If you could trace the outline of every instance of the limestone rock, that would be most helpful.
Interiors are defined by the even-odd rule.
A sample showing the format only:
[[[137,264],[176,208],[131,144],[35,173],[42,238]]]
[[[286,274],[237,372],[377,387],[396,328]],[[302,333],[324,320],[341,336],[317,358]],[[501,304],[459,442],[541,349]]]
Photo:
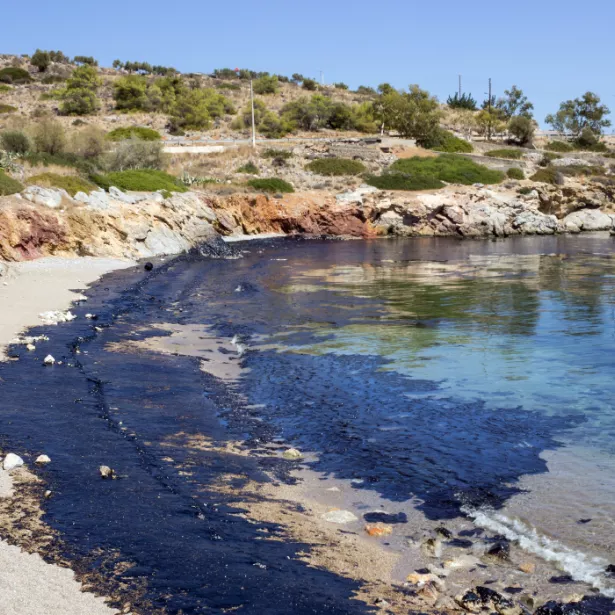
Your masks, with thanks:
[[[23,459],[17,455],[13,453],[8,453],[3,461],[3,469],[8,471],[13,469],[24,465]]]
[[[303,458],[303,457],[302,453],[298,450],[294,448],[290,448],[284,452],[282,456],[286,459],[289,460],[299,460]]]
[[[47,355],[44,360],[43,362],[45,366],[53,366],[56,362],[55,358],[51,355]]]
[[[599,210],[591,209],[586,209],[574,212],[565,217],[563,221],[566,229],[570,228],[573,232],[577,229],[584,231],[596,231],[611,230],[614,225],[613,217]]]
[[[324,520],[331,523],[341,524],[345,524],[353,522],[359,520],[352,512],[345,510],[332,510],[323,514],[321,517]]]
[[[47,455],[43,454],[41,455],[40,455],[36,458],[35,463],[41,465],[47,464],[51,462],[51,460]]]
[[[114,470],[108,466],[102,464],[99,468],[99,473],[102,479],[113,479],[117,478],[117,476]]]
[[[63,191],[56,189],[45,188],[37,186],[28,186],[21,194],[26,199],[35,204],[54,209],[60,207],[63,198],[66,193]]]

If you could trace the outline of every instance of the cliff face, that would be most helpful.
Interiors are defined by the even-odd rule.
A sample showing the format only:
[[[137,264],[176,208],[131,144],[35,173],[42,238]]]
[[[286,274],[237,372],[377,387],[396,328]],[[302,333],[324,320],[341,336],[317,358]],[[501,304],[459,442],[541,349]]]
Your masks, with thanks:
[[[111,193],[95,192],[89,195],[79,194],[74,199],[64,192],[32,188],[19,195],[0,198],[0,260],[26,260],[52,254],[62,254],[140,258],[179,253],[199,244],[220,245],[220,236],[271,233],[372,237],[381,235],[485,237],[604,230],[612,230],[615,225],[611,188],[581,186],[558,188],[543,185],[525,195],[506,188],[456,187],[425,193],[384,192],[365,186],[355,191],[336,195],[319,192],[285,195],[279,198],[260,195],[235,194],[225,198],[194,192],[173,195],[165,200],[161,194],[127,194],[115,189]]]

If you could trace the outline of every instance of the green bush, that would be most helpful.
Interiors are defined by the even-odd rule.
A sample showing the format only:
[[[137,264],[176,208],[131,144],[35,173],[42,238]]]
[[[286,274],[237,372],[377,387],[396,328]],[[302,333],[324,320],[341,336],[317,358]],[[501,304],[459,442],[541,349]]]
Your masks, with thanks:
[[[306,169],[320,175],[329,176],[334,176],[357,175],[364,172],[366,168],[364,164],[357,160],[338,158],[320,158],[312,161],[306,165]]]
[[[42,84],[49,85],[61,83],[65,82],[67,80],[63,77],[58,75],[46,75],[41,81]]]
[[[137,75],[128,75],[116,80],[113,85],[113,96],[118,110],[145,110],[148,105],[148,101],[146,92],[147,88],[147,81],[143,76]]]
[[[260,172],[258,168],[252,161],[249,162],[239,167],[236,171],[238,173],[244,173],[249,174],[258,175]]]
[[[536,126],[534,121],[529,117],[519,115],[511,118],[508,124],[508,130],[518,145],[525,146],[530,146],[534,139]]]
[[[86,115],[94,113],[100,108],[100,101],[97,95],[98,89],[102,83],[95,68],[87,64],[84,64],[73,71],[72,75],[67,81],[67,85],[65,90],[62,95],[63,102],[61,106],[61,112],[66,115]]]
[[[15,153],[21,155],[26,154],[31,148],[31,144],[30,140],[26,134],[20,131],[6,131],[0,134],[0,140],[1,148],[6,151]]]
[[[248,185],[259,191],[273,193],[291,193],[295,191],[292,185],[284,180],[277,178],[263,178],[261,179],[253,179],[248,181]]]
[[[15,111],[19,110],[15,107],[11,105],[0,103],[0,114],[17,112]]]
[[[517,180],[521,180],[525,179],[525,177],[524,173],[521,169],[513,167],[507,170],[507,174],[508,178]]]
[[[493,184],[501,182],[504,178],[504,174],[500,171],[492,170],[467,158],[448,154],[443,154],[437,157],[431,158],[416,157],[398,160],[391,166],[391,170],[413,176],[425,176],[434,178],[445,182],[469,185],[476,183]]]
[[[385,173],[380,176],[367,176],[366,183],[382,190],[401,190],[408,191],[432,189],[438,189],[444,187],[444,183],[434,177],[421,175],[411,175],[403,173]]]
[[[517,190],[517,193],[521,195],[529,195],[535,189],[525,186],[527,187],[522,187]]]
[[[12,91],[13,88],[11,86],[4,84],[0,84],[0,93],[7,93],[11,91]]]
[[[5,174],[4,171],[0,170],[0,196],[7,196],[13,194],[21,192],[25,187],[18,181]]]
[[[45,187],[52,187],[66,190],[72,197],[78,192],[88,193],[97,188],[94,184],[81,177],[73,175],[62,175],[54,173],[43,173],[31,177],[27,179],[27,184]]]
[[[253,90],[255,94],[261,95],[274,94],[279,91],[279,84],[277,76],[263,76],[253,82]]]
[[[29,72],[21,68],[9,66],[2,69],[0,69],[0,81],[17,84],[23,84],[32,81],[32,77],[30,76]]]
[[[513,159],[518,160],[522,158],[524,152],[522,150],[510,149],[499,149],[495,150],[491,150],[484,155],[491,157],[500,158]]]
[[[554,152],[568,153],[574,151],[574,147],[570,144],[565,142],[555,140],[557,141],[551,141],[547,143],[544,147],[544,149]]]
[[[88,160],[97,160],[108,148],[108,144],[103,130],[94,126],[88,126],[81,130],[73,133],[71,140],[71,151],[79,156]]]
[[[54,155],[63,152],[66,146],[66,139],[63,126],[56,120],[48,118],[44,118],[35,126],[33,136],[35,145],[38,152],[46,153]]]
[[[314,79],[306,78],[302,81],[302,85],[303,89],[310,91],[316,91],[318,88],[318,84]]]
[[[107,191],[112,185],[123,190],[133,191],[152,192],[163,190],[167,190],[170,192],[186,192],[187,188],[175,177],[162,171],[150,169],[141,169],[139,170],[130,170],[114,172],[103,175],[91,175],[91,180]]]
[[[581,176],[604,175],[606,171],[605,167],[600,166],[588,165],[569,165],[567,166],[563,166],[558,169],[562,174],[566,176],[570,176],[574,177]]]
[[[137,138],[144,141],[154,141],[161,140],[161,136],[159,132],[153,129],[144,127],[131,126],[129,127],[124,127],[115,129],[109,132],[106,136],[110,141],[120,141],[132,138]]]
[[[471,153],[474,148],[470,143],[463,139],[457,137],[449,131],[438,129],[426,139],[421,140],[420,145],[425,148],[446,153]]]
[[[31,63],[32,65],[38,68],[39,72],[45,72],[51,63],[51,58],[49,52],[37,49],[33,55],[32,54]]]
[[[447,100],[447,104],[450,108],[457,109],[465,109],[473,111],[477,110],[477,101],[473,98],[471,94],[463,93],[460,97],[458,93],[455,93],[454,96],[449,96]]]
[[[263,151],[261,155],[264,158],[269,158],[273,159],[275,158],[288,159],[294,156],[293,152],[290,150],[270,148]]]
[[[73,153],[61,153],[51,154],[44,152],[29,152],[21,157],[32,166],[48,166],[52,165],[57,166],[62,166],[77,169],[85,173],[91,173],[95,171],[95,166],[92,162],[85,160],[81,157]]]
[[[241,88],[240,84],[223,82],[215,85],[216,89],[220,89],[237,91],[241,90]]]
[[[536,182],[549,183],[555,185],[561,183],[562,176],[556,168],[549,166],[544,168],[538,169],[536,173],[530,177],[531,180]]]

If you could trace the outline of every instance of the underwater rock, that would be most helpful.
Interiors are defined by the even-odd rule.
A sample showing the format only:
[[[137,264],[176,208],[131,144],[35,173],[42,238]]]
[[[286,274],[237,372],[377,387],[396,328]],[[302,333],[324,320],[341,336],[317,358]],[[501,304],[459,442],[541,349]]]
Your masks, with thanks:
[[[289,460],[299,460],[303,458],[303,456],[301,452],[294,448],[290,448],[283,453],[283,458]]]
[[[332,510],[324,514],[320,517],[324,520],[333,523],[344,524],[353,522],[359,520],[352,512],[344,510]]]
[[[47,455],[43,454],[41,455],[40,455],[36,458],[35,463],[40,465],[47,464],[51,462],[51,460]]]

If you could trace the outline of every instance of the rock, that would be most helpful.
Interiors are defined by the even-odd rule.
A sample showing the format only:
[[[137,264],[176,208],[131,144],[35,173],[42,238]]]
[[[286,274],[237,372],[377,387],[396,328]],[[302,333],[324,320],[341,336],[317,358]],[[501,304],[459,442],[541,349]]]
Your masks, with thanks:
[[[39,318],[44,325],[56,325],[60,323],[70,322],[77,317],[69,311],[65,312],[57,311],[50,311],[39,314]]]
[[[111,203],[109,199],[109,195],[103,190],[91,192],[87,197],[86,203],[89,209],[102,212],[110,210],[112,207]]]
[[[427,582],[424,586],[419,589],[418,594],[424,599],[430,602],[435,602],[438,598],[440,593],[438,585],[435,581],[431,580],[432,581]]]
[[[353,522],[358,521],[358,517],[355,516],[352,512],[344,510],[339,510],[335,509],[321,515],[322,519],[330,523],[345,524]]]
[[[611,564],[609,564],[605,569],[605,573],[606,575],[611,577],[615,577],[615,565]]]
[[[283,455],[282,455],[284,459],[291,460],[298,460],[303,459],[303,456],[301,452],[294,448],[291,448],[284,451]]]
[[[440,536],[446,539],[450,539],[453,536],[451,531],[446,528],[442,526],[440,526],[435,528],[435,533]]]
[[[613,219],[607,214],[599,210],[591,209],[584,209],[572,213],[568,215],[562,220],[566,230],[574,231],[576,229],[583,231],[594,231],[611,230],[613,227]]]
[[[564,598],[564,602],[569,603],[575,603],[582,602],[584,597],[584,595],[579,593],[573,593]]]
[[[36,458],[35,463],[41,465],[47,464],[51,462],[51,460],[47,455],[43,454],[41,455],[40,455]]]
[[[146,262],[144,266],[145,271],[152,271],[153,269],[153,264],[150,262]]]
[[[375,193],[379,192],[379,189],[365,184],[363,184],[356,189],[355,190],[346,192],[336,195],[336,203],[356,203],[363,204],[363,199],[366,195]]]
[[[29,186],[20,194],[29,201],[38,205],[54,209],[60,206],[63,198],[66,192],[55,189],[50,189],[37,186]]]
[[[436,538],[428,538],[422,543],[421,547],[426,556],[438,558],[441,557],[442,548],[441,541]]]
[[[55,358],[51,355],[47,355],[43,361],[44,365],[49,366],[53,366],[56,362]]]
[[[46,490],[44,493],[44,495],[45,499],[49,499],[51,497],[52,493],[52,491],[50,490]]]
[[[485,555],[491,558],[502,561],[509,561],[510,557],[510,543],[505,540],[500,540],[488,549],[485,553]]]
[[[562,605],[554,601],[550,601],[537,608],[533,615],[564,615],[564,610]]]
[[[28,344],[27,343],[26,348],[28,351],[32,351],[36,350],[36,346],[32,344]]]
[[[523,608],[519,605],[508,599],[503,599],[497,604],[495,604],[495,610],[501,615],[522,615],[524,612]]]
[[[3,470],[9,471],[13,469],[24,465],[23,459],[17,455],[13,453],[8,453],[3,461]]]
[[[455,538],[447,542],[447,546],[458,548],[462,548],[467,549],[472,547],[473,543],[472,540]]]
[[[99,468],[99,472],[102,479],[115,479],[118,477],[117,476],[114,470],[108,466],[102,464]]]
[[[460,606],[467,611],[475,613],[479,613],[483,609],[483,604],[482,600],[479,595],[475,592],[468,590],[462,594],[455,597],[455,602]]]
[[[392,533],[392,527],[387,525],[379,524],[369,524],[365,526],[365,530],[368,535],[372,537],[378,537],[387,536]]]
[[[395,514],[390,514],[383,512],[378,511],[376,512],[365,513],[363,516],[364,520],[369,523],[401,524],[407,523],[407,515],[402,512]]]
[[[134,204],[138,201],[134,196],[127,194],[123,192],[115,186],[111,186],[109,189],[109,196],[115,200],[120,201],[124,203],[130,204]]]
[[[519,570],[527,574],[532,574],[535,572],[536,566],[534,563],[530,562],[526,562],[522,563],[518,566]]]

